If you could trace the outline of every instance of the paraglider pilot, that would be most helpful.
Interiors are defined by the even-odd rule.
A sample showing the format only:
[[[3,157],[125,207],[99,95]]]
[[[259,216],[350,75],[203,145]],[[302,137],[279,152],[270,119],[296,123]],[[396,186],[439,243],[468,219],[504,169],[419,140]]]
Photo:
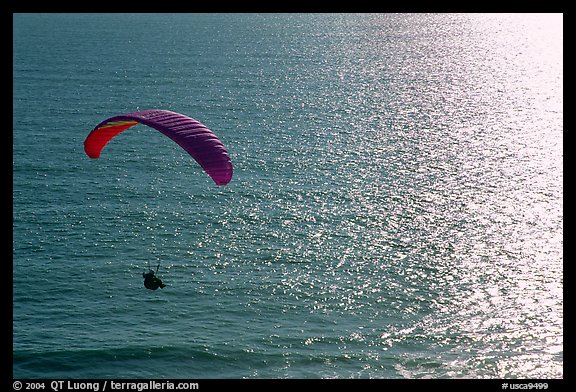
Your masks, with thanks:
[[[150,271],[143,273],[144,282],[144,286],[148,289],[153,290],[160,288],[158,287],[163,288],[167,286],[161,281],[161,279],[156,276],[155,277],[155,272],[151,269],[148,270]],[[159,263],[156,271],[157,272],[159,267]]]

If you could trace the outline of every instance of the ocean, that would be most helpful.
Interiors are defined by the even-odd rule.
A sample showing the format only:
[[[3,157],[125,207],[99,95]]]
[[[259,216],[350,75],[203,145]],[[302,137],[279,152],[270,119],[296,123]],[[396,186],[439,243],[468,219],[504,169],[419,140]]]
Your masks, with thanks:
[[[555,14],[49,14],[18,13],[13,15],[13,120],[12,143],[13,310],[12,369],[14,378],[114,378],[253,379],[257,378],[488,379],[563,378],[563,15]],[[165,109],[188,115],[209,127],[227,147],[235,172],[230,184],[218,188],[186,152],[164,135],[140,123],[107,144],[100,159],[87,158],[82,141],[98,123],[113,115],[150,109]],[[153,292],[143,287],[142,273],[155,266],[167,287]]]

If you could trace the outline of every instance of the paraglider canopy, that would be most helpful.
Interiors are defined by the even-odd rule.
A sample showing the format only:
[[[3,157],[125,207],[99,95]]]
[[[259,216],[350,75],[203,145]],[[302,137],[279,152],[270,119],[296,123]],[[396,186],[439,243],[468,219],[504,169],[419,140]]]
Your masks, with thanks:
[[[230,157],[224,145],[211,130],[198,121],[184,115],[166,110],[146,110],[144,111],[127,113],[111,117],[101,122],[93,129],[84,142],[84,148],[87,155],[94,159],[99,158],[102,150],[109,141],[123,131],[139,123],[152,127],[170,138],[178,144],[196,160],[217,185],[222,186],[228,184],[232,178],[233,170]]]

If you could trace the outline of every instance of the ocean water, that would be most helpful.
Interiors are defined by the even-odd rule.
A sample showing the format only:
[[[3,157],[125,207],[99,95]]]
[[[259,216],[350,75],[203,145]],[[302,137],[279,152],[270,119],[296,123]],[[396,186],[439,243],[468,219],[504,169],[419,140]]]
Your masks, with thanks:
[[[563,378],[563,16],[552,14],[393,14],[13,14],[13,376],[21,378]],[[219,188],[181,148],[155,130],[139,124],[112,140],[98,160],[90,160],[83,151],[83,140],[97,123],[112,115],[144,109],[166,109],[189,115],[211,128],[229,149],[235,172],[229,186]],[[149,292],[142,285],[142,271],[156,264],[167,288]]]

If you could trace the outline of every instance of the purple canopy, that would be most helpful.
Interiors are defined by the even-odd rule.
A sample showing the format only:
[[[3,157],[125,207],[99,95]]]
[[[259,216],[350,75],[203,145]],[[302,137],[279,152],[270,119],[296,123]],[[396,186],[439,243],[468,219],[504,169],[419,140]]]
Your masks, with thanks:
[[[213,132],[200,122],[184,115],[166,110],[146,110],[138,112],[127,113],[106,119],[95,127],[85,140],[84,147],[86,154],[91,158],[99,158],[102,149],[116,135],[138,123],[146,125],[159,131],[173,140],[191,155],[214,181],[219,186],[225,185],[230,182],[233,172],[231,160],[226,148]]]

